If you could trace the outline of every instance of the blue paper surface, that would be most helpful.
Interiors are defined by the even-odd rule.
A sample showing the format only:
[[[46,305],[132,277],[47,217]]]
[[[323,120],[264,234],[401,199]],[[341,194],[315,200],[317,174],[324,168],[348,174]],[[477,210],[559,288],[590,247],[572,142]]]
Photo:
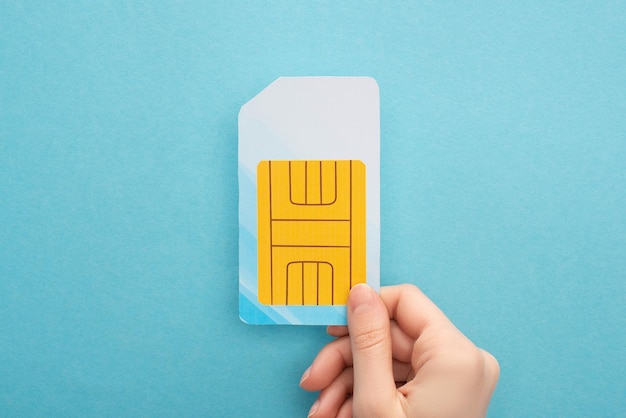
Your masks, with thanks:
[[[348,2],[86,2],[0,2],[0,416],[85,416],[90,417],[151,416],[303,417],[316,397],[297,388],[299,377],[328,338],[321,327],[248,327],[238,319],[237,116],[240,106],[280,75],[370,75],[380,86],[381,132],[381,285],[409,282],[419,285],[473,341],[495,354],[503,371],[489,412],[492,417],[616,417],[626,411],[626,163],[626,10],[620,2],[450,2],[415,2],[399,4]]]

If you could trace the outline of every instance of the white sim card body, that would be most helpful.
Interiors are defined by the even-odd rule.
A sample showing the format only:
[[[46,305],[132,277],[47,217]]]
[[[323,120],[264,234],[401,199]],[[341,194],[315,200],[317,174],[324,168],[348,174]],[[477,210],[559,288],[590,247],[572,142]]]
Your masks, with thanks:
[[[380,280],[380,158],[379,91],[375,80],[368,77],[280,77],[242,107],[239,116],[239,261],[240,317],[245,323],[321,325],[346,323],[346,300],[352,285],[365,282],[378,291]]]

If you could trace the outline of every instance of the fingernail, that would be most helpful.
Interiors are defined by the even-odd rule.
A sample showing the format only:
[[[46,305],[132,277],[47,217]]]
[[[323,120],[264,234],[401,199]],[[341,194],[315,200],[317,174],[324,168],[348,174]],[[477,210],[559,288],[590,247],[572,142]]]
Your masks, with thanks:
[[[377,297],[375,293],[368,285],[364,284],[357,284],[351,289],[348,301],[352,314],[361,314],[369,312],[373,310],[376,302],[375,297]]]
[[[319,400],[320,399],[316,400],[310,409],[308,414],[307,417],[308,418],[312,417],[317,411],[319,407]]]
[[[311,366],[309,366],[305,371],[302,376],[300,381],[300,385],[309,377],[311,370]]]

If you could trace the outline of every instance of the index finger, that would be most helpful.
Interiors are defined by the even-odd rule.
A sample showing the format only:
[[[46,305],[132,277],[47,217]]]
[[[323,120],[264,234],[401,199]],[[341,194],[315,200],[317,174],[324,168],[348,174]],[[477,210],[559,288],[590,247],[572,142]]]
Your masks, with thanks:
[[[409,284],[381,287],[381,297],[388,311],[390,319],[394,319],[405,333],[410,337],[416,339],[428,328],[434,325],[447,327],[452,325],[448,318],[444,314],[417,286]]]

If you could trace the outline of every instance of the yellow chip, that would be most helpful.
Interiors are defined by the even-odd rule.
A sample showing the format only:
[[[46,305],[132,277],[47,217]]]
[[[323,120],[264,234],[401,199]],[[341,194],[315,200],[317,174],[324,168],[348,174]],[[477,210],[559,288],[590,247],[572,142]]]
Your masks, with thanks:
[[[261,161],[257,168],[258,242],[258,300],[265,305],[346,305],[349,290],[356,284],[366,282],[365,251],[365,164],[356,160],[320,161]]]

